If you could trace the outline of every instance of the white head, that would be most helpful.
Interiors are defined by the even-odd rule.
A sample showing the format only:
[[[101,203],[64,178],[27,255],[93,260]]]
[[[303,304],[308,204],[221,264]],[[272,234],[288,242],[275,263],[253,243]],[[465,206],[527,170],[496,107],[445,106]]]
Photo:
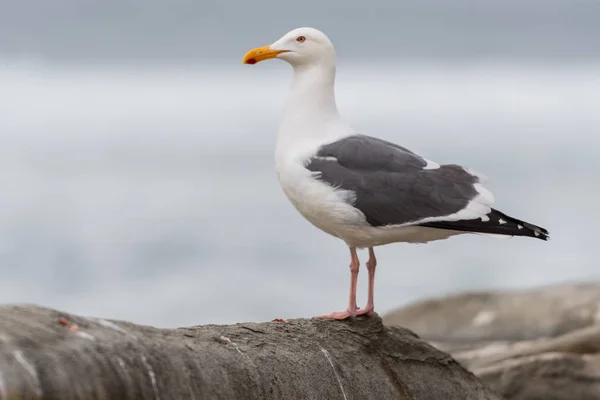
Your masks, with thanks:
[[[326,35],[317,29],[305,27],[296,29],[289,32],[271,45],[258,48],[249,51],[243,58],[243,63],[248,64],[254,64],[258,62],[273,58],[279,58],[291,64],[294,68],[304,66],[320,66],[335,67],[336,56],[334,48],[331,42]]]

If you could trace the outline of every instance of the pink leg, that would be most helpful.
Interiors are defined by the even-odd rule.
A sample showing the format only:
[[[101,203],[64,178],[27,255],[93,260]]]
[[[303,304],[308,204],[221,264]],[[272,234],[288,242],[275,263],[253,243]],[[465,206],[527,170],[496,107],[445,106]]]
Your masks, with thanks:
[[[355,248],[350,248],[351,258],[351,262],[350,267],[351,277],[349,298],[349,302],[348,307],[345,311],[337,312],[333,312],[327,315],[318,316],[317,318],[322,318],[342,320],[347,318],[356,316],[357,314],[356,296],[357,290],[357,281],[360,263]]]
[[[367,305],[362,309],[357,312],[357,315],[364,315],[373,316],[375,315],[374,308],[374,283],[375,273],[377,262],[373,248],[369,248],[369,259],[366,264],[368,269],[368,298]]]

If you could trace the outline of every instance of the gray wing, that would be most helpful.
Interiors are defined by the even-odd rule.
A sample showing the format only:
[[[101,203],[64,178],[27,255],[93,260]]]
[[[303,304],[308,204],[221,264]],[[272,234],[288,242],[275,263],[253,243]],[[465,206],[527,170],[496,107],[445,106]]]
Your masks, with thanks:
[[[474,185],[479,182],[479,178],[458,165],[443,165],[435,169],[424,169],[428,162],[423,158],[400,146],[375,138],[363,135],[355,135],[321,147],[316,154],[308,162],[305,168],[316,173],[317,178],[335,187],[355,192],[356,199],[353,205],[364,214],[368,223],[373,226],[380,226],[413,223],[427,218],[448,216],[466,208],[470,201],[480,195]]]

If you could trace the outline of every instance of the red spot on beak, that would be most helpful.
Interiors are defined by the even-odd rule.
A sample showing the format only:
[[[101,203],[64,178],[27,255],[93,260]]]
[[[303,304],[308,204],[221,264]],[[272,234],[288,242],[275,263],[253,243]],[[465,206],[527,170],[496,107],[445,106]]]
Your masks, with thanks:
[[[247,60],[246,59],[246,64],[250,64],[252,65],[257,63],[255,62],[257,62],[255,58],[251,58]]]

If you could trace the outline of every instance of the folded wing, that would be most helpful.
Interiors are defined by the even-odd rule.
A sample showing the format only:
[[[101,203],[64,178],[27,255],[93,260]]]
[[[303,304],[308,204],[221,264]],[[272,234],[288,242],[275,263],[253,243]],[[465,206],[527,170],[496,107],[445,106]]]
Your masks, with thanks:
[[[307,161],[306,168],[314,173],[316,178],[336,188],[354,192],[355,199],[352,205],[363,213],[368,224],[377,227],[387,226],[420,225],[434,228],[507,235],[532,236],[543,238],[548,233],[542,228],[517,220],[491,208],[494,201],[493,195],[480,184],[480,176],[458,165],[438,165],[419,156],[407,149],[383,140],[363,135],[354,135],[323,146]]]

